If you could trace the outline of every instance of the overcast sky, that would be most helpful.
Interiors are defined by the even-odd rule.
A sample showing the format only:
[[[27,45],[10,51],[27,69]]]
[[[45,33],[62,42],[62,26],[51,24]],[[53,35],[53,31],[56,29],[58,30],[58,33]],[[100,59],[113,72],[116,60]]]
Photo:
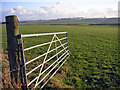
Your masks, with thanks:
[[[10,15],[17,15],[20,21],[27,20],[36,20],[53,19],[59,18],[72,17],[90,17],[88,18],[95,17],[117,17],[118,15],[118,1],[120,0],[2,0],[2,20],[4,21],[5,16]]]

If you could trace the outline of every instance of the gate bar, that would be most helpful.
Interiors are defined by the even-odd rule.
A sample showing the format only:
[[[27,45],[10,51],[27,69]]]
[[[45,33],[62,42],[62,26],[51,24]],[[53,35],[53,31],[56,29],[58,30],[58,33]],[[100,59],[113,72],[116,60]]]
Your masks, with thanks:
[[[51,42],[46,42],[48,43],[45,43],[33,46],[26,48],[23,50],[25,51],[35,48],[46,45],[50,44]],[[53,42],[52,43],[57,41],[67,39],[67,37],[63,38],[62,38],[58,40],[52,41]]]
[[[65,49],[63,49],[59,52],[45,61],[45,63],[49,61],[60,53],[64,51],[64,50],[68,48],[67,46]],[[39,65],[30,71],[26,74],[27,76],[34,71],[39,68],[42,64]]]
[[[48,82],[54,75],[65,62],[68,58],[68,56],[64,61],[57,69],[47,80],[40,88],[41,90]]]
[[[21,37],[27,37],[40,36],[50,35],[59,34],[64,34],[68,32],[58,32],[56,33],[47,33],[35,34],[21,34]]]
[[[66,52],[58,58],[59,58],[54,62],[40,74],[40,77],[47,70],[56,62],[61,58],[63,59],[60,62],[64,59],[64,57],[66,57],[68,55],[66,54],[69,51]],[[39,75],[36,77],[30,83],[28,83],[28,86],[31,85],[39,77]],[[66,55],[65,55],[66,54]],[[65,55],[65,56],[64,55]],[[63,56],[64,56],[64,57]],[[62,57],[63,57],[63,58]],[[57,65],[58,65],[58,64]],[[53,67],[54,68],[54,67]],[[46,74],[47,75],[47,74]]]
[[[67,56],[69,55],[67,53],[61,60],[61,61],[59,61],[48,73],[36,84],[38,85],[42,82],[44,78],[46,78],[49,74],[50,73],[52,72],[55,67],[56,69],[56,67],[62,60],[63,62],[63,59]],[[34,86],[32,89],[34,89],[36,87]]]
[[[43,56],[47,54],[47,53],[45,53],[43,54],[38,56],[25,63],[25,65],[29,64],[30,63]],[[62,47],[62,45],[61,45],[57,47],[56,48],[51,50],[48,52],[49,53],[61,47]],[[63,46],[65,45],[68,43],[64,43]]]

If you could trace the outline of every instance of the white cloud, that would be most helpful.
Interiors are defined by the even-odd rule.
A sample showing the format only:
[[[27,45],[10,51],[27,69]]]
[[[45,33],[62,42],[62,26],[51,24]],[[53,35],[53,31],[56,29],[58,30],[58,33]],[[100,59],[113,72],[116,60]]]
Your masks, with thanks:
[[[93,8],[87,9],[86,7],[82,7],[77,5],[76,6],[74,2],[73,5],[71,2],[69,3],[61,1],[59,2],[58,2],[51,6],[43,6],[39,8],[37,9],[39,10],[28,10],[26,9],[22,6],[18,6],[9,10],[8,12],[4,11],[6,12],[3,11],[3,17],[7,15],[12,15],[10,14],[14,15],[13,14],[18,16],[20,20],[30,20],[49,19],[69,17],[104,17],[104,16],[108,17],[117,16],[117,10],[110,8],[103,8],[105,9],[101,8],[103,9],[97,8]]]
[[[47,13],[44,9],[40,8],[39,11],[39,12],[43,14],[47,14]]]
[[[11,9],[10,8],[10,13],[13,14],[15,13],[15,10]]]
[[[22,6],[18,6],[17,9],[20,10],[25,8]]]
[[[106,8],[105,11],[106,12],[106,16],[117,16],[118,14],[118,10],[115,10],[110,8]]]
[[[27,14],[32,14],[32,12],[28,10],[27,10],[22,6],[17,6],[16,8],[10,9],[9,14],[11,14],[22,15]]]

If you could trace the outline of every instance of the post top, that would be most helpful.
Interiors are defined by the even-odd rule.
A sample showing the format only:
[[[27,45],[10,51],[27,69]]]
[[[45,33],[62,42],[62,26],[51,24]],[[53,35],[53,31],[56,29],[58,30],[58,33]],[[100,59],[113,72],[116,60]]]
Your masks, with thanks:
[[[15,15],[8,15],[10,16],[5,16],[8,17],[18,17]]]

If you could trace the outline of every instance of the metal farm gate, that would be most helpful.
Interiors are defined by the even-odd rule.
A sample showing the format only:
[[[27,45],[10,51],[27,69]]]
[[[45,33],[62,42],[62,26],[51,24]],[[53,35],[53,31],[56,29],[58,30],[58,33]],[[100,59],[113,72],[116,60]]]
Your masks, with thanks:
[[[68,59],[69,55],[68,39],[68,35],[67,32],[58,32],[56,33],[49,33],[33,34],[22,34],[18,35],[19,42],[20,54],[22,55],[20,55],[23,67],[22,68],[21,72],[23,72],[23,75],[21,80],[22,84],[24,84],[26,87],[27,88],[35,89],[39,84],[41,89],[47,84],[47,83],[55,74],[65,62]],[[49,42],[44,43],[33,46],[27,48],[23,48],[23,38],[36,37],[43,36],[47,36],[49,35],[53,36],[51,41]],[[46,50],[48,51],[30,60],[25,61],[25,55],[24,55],[26,51],[30,50],[35,48],[44,46],[45,45],[49,45],[48,49]],[[33,70],[27,71],[26,70],[26,66],[33,62],[34,62],[41,58],[42,57],[44,57],[44,59],[42,59],[42,63],[33,68],[31,69]],[[33,77],[31,81],[27,79],[29,75],[36,71],[37,70],[39,69],[39,75],[34,78]],[[54,60],[51,64],[44,69],[43,68],[47,62],[51,61],[49,60]],[[55,54],[47,59],[49,53],[53,53],[51,52],[56,51],[56,53],[57,54]],[[56,36],[60,34],[65,34],[65,37],[59,38],[60,37]],[[55,46],[52,50],[51,48],[52,44],[56,45]],[[56,42],[59,42],[60,44],[58,47],[56,44]],[[58,53],[57,50],[60,48],[62,48]],[[65,40],[65,43],[62,43],[62,40]],[[56,60],[52,59],[55,57],[56,57]]]

